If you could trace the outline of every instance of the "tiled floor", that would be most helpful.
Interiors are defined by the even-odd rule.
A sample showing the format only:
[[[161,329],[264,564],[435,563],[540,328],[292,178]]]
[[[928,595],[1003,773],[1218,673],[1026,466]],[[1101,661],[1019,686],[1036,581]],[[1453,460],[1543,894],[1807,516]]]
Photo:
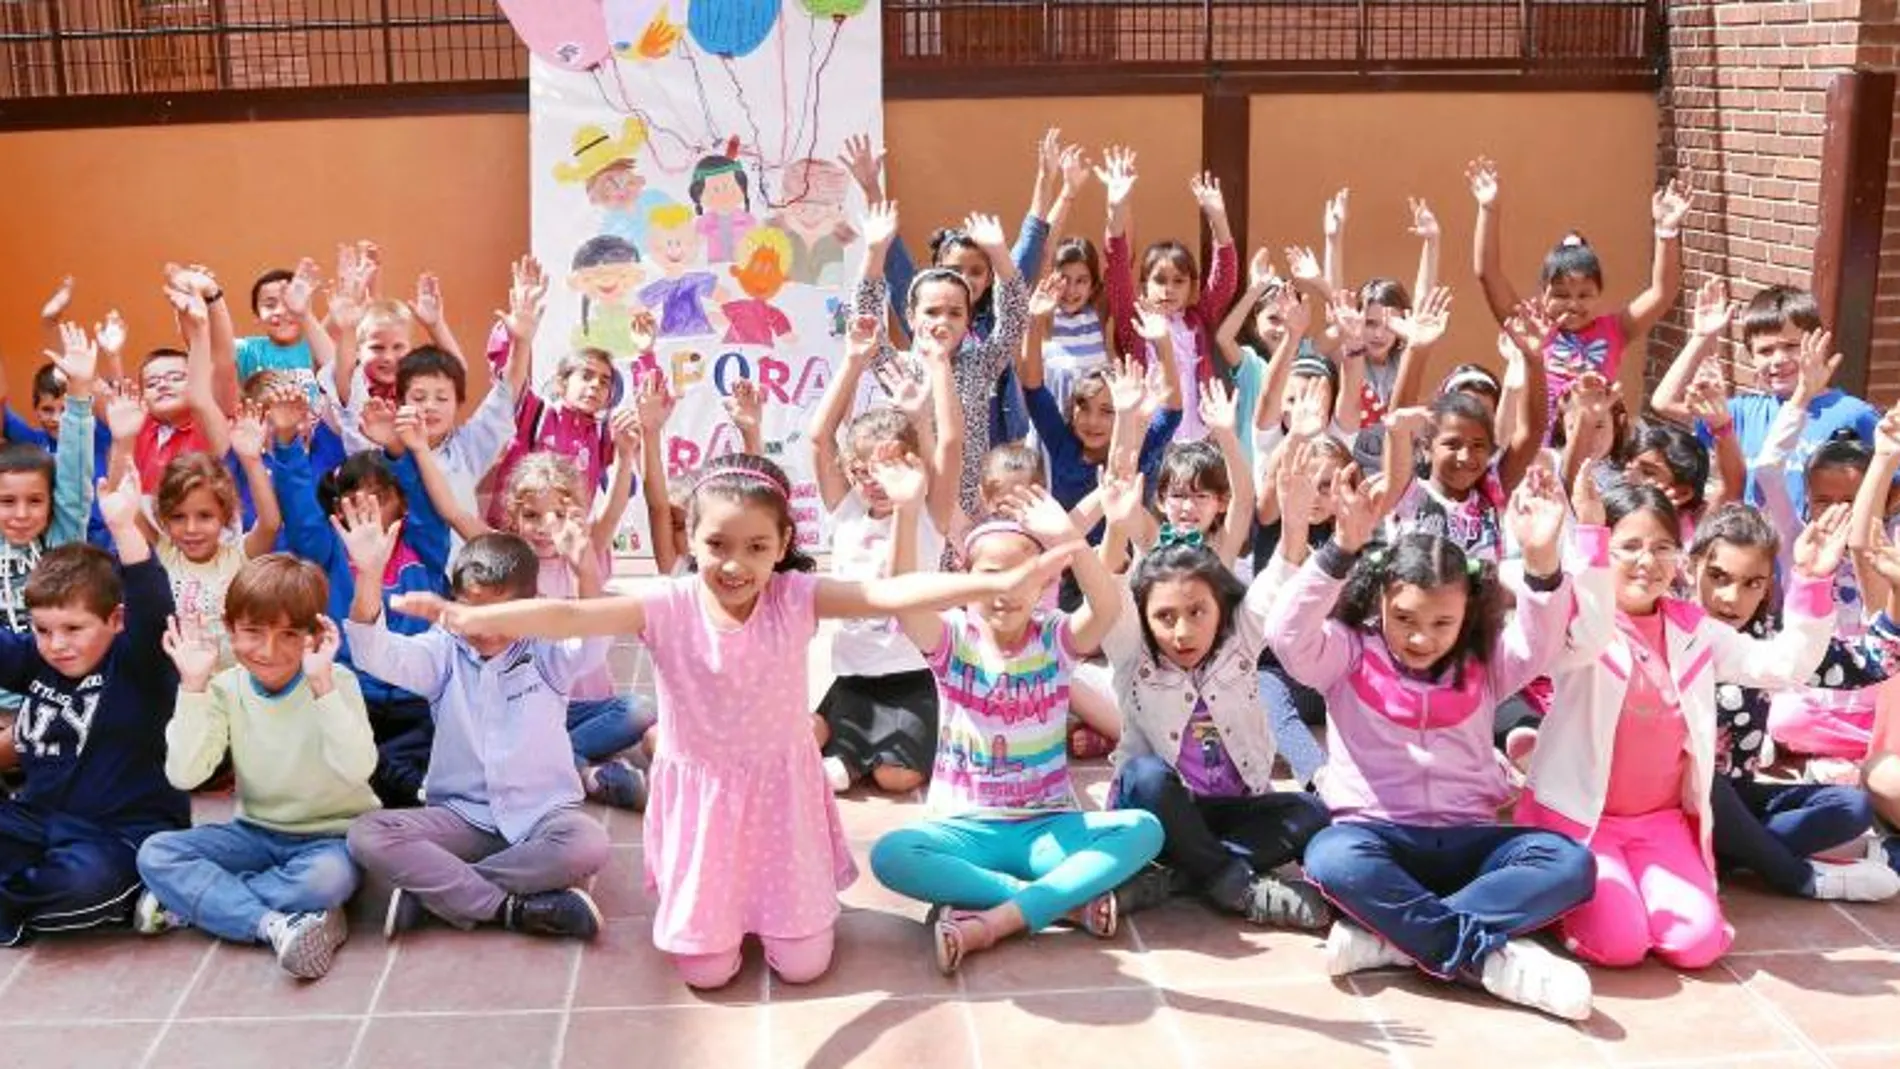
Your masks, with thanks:
[[[147,941],[123,934],[45,940],[0,958],[0,1064],[22,1066],[322,1069],[329,1067],[738,1067],[757,1066],[996,1067],[1036,1060],[1048,1066],[1218,1067],[1293,1064],[1313,1067],[1511,1065],[1886,1069],[1900,1064],[1900,903],[1846,908],[1774,899],[1737,885],[1726,892],[1739,946],[1721,966],[1693,977],[1653,965],[1629,972],[1597,971],[1597,1015],[1574,1028],[1399,972],[1328,981],[1315,938],[1254,930],[1185,902],[1129,919],[1119,937],[1103,943],[1078,933],[1053,933],[972,959],[957,980],[940,979],[928,959],[920,908],[881,889],[868,874],[848,892],[834,971],[809,988],[783,986],[753,961],[727,991],[701,997],[684,989],[648,939],[652,902],[639,887],[639,818],[600,811],[617,846],[593,888],[609,925],[594,945],[545,942],[503,933],[426,929],[386,944],[375,931],[385,893],[372,887],[355,907],[355,937],[324,981],[301,985],[279,972],[266,952],[183,933]],[[917,805],[853,797],[842,808],[859,860],[877,834],[919,816]],[[1089,798],[1099,803],[1106,774],[1098,767],[1077,770]],[[200,819],[223,819],[229,799],[200,799]]]

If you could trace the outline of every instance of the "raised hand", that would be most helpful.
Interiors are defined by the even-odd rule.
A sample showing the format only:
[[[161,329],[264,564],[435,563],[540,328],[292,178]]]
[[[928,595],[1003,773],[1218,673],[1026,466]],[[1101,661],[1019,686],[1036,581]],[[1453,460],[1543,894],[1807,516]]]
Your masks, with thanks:
[[[370,397],[365,402],[358,416],[359,431],[370,442],[386,450],[398,441],[395,431],[395,406],[383,398]]]
[[[592,546],[582,510],[577,507],[570,507],[566,512],[558,517],[551,513],[545,517],[547,527],[553,532],[552,541],[555,551],[570,568],[577,572],[583,571],[587,565]]]
[[[1586,457],[1579,465],[1571,489],[1571,504],[1579,525],[1603,526],[1607,521],[1606,512],[1597,481],[1596,473],[1600,460],[1594,457]]]
[[[1389,313],[1386,321],[1391,330],[1414,348],[1423,349],[1438,344],[1448,328],[1451,294],[1449,287],[1438,286],[1425,295],[1409,315],[1394,315]]]
[[[405,405],[396,409],[392,423],[392,430],[397,441],[407,452],[420,452],[430,447],[419,411],[415,407]]]
[[[299,388],[290,384],[281,384],[271,388],[264,396],[264,410],[268,422],[272,443],[286,444],[296,439],[305,432],[306,417],[309,411],[308,396]]]
[[[1333,539],[1344,551],[1356,553],[1370,540],[1380,521],[1378,495],[1369,492],[1367,487],[1353,485],[1351,479],[1335,478],[1333,486],[1333,494],[1335,522]]]
[[[520,257],[512,266],[508,310],[495,313],[512,339],[525,344],[532,340],[544,309],[549,282],[539,261],[531,255]]]
[[[920,377],[910,374],[897,361],[890,361],[877,366],[873,371],[875,379],[891,399],[894,406],[904,413],[915,425],[924,419],[929,407],[930,388],[927,376]]]
[[[888,247],[896,236],[898,224],[898,204],[894,201],[884,201],[869,205],[858,226],[869,246],[880,249]]]
[[[1694,191],[1686,178],[1676,177],[1655,192],[1652,198],[1652,215],[1658,235],[1672,237],[1677,234],[1693,204]]]
[[[282,299],[286,310],[295,316],[301,318],[309,314],[319,279],[319,268],[315,260],[305,256],[299,260],[293,276],[284,286]]]
[[[964,220],[964,230],[975,244],[994,259],[999,256],[1007,256],[1008,252],[1002,226],[996,216],[979,213],[973,213]]]
[[[671,415],[676,402],[663,375],[656,370],[641,376],[635,393],[634,404],[643,433],[658,437]]]
[[[1549,574],[1559,565],[1558,544],[1564,525],[1568,508],[1560,482],[1547,468],[1537,464],[1530,469],[1510,500],[1506,520],[1510,531],[1522,549],[1527,564],[1541,574]]]
[[[1287,286],[1282,288],[1277,297],[1277,305],[1284,328],[1289,334],[1302,337],[1308,334],[1311,328],[1311,314],[1307,304],[1293,287]]]
[[[868,135],[856,134],[847,137],[838,161],[851,175],[869,202],[874,203],[882,199],[881,180],[882,167],[885,156],[881,151],[874,152]]]
[[[857,315],[852,317],[847,326],[845,354],[849,362],[868,363],[877,352],[882,323],[879,317],[868,315]]]
[[[118,531],[134,525],[140,513],[142,502],[142,492],[136,465],[128,467],[118,486],[110,489],[104,478],[98,479],[96,486],[96,499],[100,514],[109,530]]]
[[[1407,198],[1412,218],[1410,233],[1426,240],[1437,240],[1442,236],[1438,221],[1425,200],[1421,198]]]
[[[357,576],[368,577],[382,577],[400,536],[402,521],[398,519],[385,528],[381,521],[380,501],[373,492],[359,491],[339,499],[337,513],[331,517],[331,523],[344,546]]]
[[[1072,198],[1086,186],[1092,174],[1092,170],[1083,149],[1078,145],[1069,145],[1062,150],[1058,162],[1062,177],[1062,182],[1065,193]]]
[[[1133,150],[1118,146],[1112,146],[1104,151],[1103,164],[1095,168],[1095,175],[1102,184],[1109,206],[1114,207],[1125,203],[1136,180],[1135,160],[1136,156]]]
[[[1313,438],[1325,431],[1328,417],[1322,392],[1324,384],[1321,380],[1309,377],[1301,377],[1294,380],[1295,395],[1288,409],[1288,432],[1290,436],[1301,438]]]
[[[634,464],[642,446],[640,415],[634,406],[625,406],[614,411],[608,420],[617,456],[623,464]]]
[[[1322,276],[1321,266],[1314,252],[1310,247],[1288,246],[1282,252],[1288,264],[1290,274],[1295,281],[1304,282],[1317,282]]]
[[[1739,302],[1731,301],[1726,280],[1719,277],[1711,277],[1697,290],[1693,318],[1693,330],[1695,334],[1707,337],[1717,336],[1725,332],[1733,317],[1739,309]]]
[[[303,674],[315,690],[327,691],[334,685],[333,669],[341,644],[341,633],[336,622],[327,615],[319,614],[316,619],[317,631],[310,639],[310,645],[302,657]]]
[[[1849,535],[1851,506],[1845,502],[1831,506],[1804,527],[1793,548],[1794,570],[1808,579],[1832,579],[1843,559]]]
[[[1411,406],[1390,411],[1385,415],[1384,423],[1393,435],[1403,438],[1408,436],[1415,440],[1431,433],[1434,428],[1434,418],[1430,408],[1425,406]]]
[[[1339,334],[1342,345],[1342,355],[1349,358],[1364,355],[1363,338],[1365,327],[1365,314],[1357,303],[1357,294],[1345,289],[1335,290],[1328,306],[1328,318]]]
[[[1687,400],[1689,411],[1712,432],[1718,434],[1732,423],[1732,414],[1728,407],[1726,393],[1719,382],[1698,378],[1689,385],[1687,392]]]
[[[1467,164],[1466,175],[1473,197],[1481,208],[1488,207],[1496,203],[1501,190],[1499,175],[1496,163],[1488,157],[1481,156]]]
[[[94,338],[101,352],[117,356],[123,352],[127,339],[127,326],[117,308],[109,310],[103,322],[95,322],[93,330]]]
[[[1824,329],[1807,332],[1802,338],[1799,368],[1800,374],[1799,394],[1807,399],[1817,397],[1828,388],[1828,384],[1843,359],[1842,354],[1834,351],[1831,332]]]
[[[1335,237],[1344,231],[1348,215],[1349,188],[1341,188],[1333,197],[1328,199],[1324,208],[1323,223],[1324,232],[1327,237]]]
[[[201,617],[196,612],[171,615],[161,641],[162,648],[178,670],[180,690],[199,694],[206,689],[217,668],[219,645],[207,632]]]
[[[730,394],[724,399],[723,407],[736,428],[757,430],[761,428],[764,402],[763,394],[756,383],[749,379],[739,379],[733,383]]]
[[[1216,377],[1209,381],[1201,391],[1198,404],[1200,417],[1210,432],[1222,432],[1230,435],[1236,433],[1237,419],[1237,395],[1224,381]]]
[[[1109,525],[1125,529],[1142,510],[1144,479],[1138,468],[1131,464],[1124,463],[1113,470],[1103,470],[1098,477],[1105,519]]]
[[[73,276],[68,275],[63,278],[58,286],[42,307],[41,319],[50,322],[58,321],[70,304],[74,289],[75,281]]]
[[[164,294],[171,305],[178,319],[181,330],[188,333],[205,327],[208,321],[208,308],[203,297],[195,291],[180,289],[174,286],[167,286],[164,290]]]
[[[439,278],[432,273],[424,272],[418,277],[416,295],[412,307],[417,322],[427,329],[432,331],[438,328],[442,321],[443,313],[443,304]]]
[[[100,391],[105,399],[104,416],[109,432],[114,440],[125,440],[135,438],[145,424],[147,416],[142,399],[142,388],[137,380],[128,378]]]
[[[1136,320],[1135,325],[1138,332],[1143,338],[1152,343],[1158,343],[1168,338],[1170,334],[1169,322],[1166,313],[1151,301],[1143,299],[1137,301],[1135,305]]]
[[[646,353],[651,352],[658,337],[658,320],[650,310],[642,308],[631,313],[629,324],[629,340],[635,353]]]
[[[1065,510],[1041,485],[1031,485],[1011,488],[1000,503],[1000,511],[1022,525],[1025,530],[1045,546],[1057,545],[1081,537]]]
[[[196,264],[182,266],[175,263],[168,263],[163,266],[167,288],[194,295],[202,299],[216,292],[218,288],[217,282],[208,269]]]
[[[1202,212],[1211,217],[1225,214],[1226,209],[1224,198],[1218,178],[1209,172],[1203,172],[1190,177],[1190,191]]]
[[[928,477],[921,460],[895,443],[887,443],[877,453],[871,468],[871,475],[894,506],[900,509],[915,505],[923,501],[927,491]]]
[[[1117,412],[1129,411],[1141,405],[1146,388],[1142,366],[1130,358],[1124,357],[1112,368],[1108,377],[1111,400]]]
[[[245,401],[229,432],[230,446],[241,460],[257,460],[263,457],[268,439],[263,406],[251,401]]]
[[[1029,311],[1033,317],[1043,318],[1052,316],[1059,307],[1063,281],[1059,274],[1052,272],[1040,278],[1030,296]]]
[[[1061,174],[1060,159],[1063,151],[1060,142],[1060,132],[1058,128],[1050,127],[1037,142],[1038,183],[1058,180]]]
[[[88,336],[84,328],[71,322],[60,322],[59,327],[61,351],[44,350],[44,353],[67,378],[69,388],[78,385],[90,386],[96,374],[98,347]]]
[[[1264,246],[1255,251],[1249,263],[1249,284],[1252,289],[1264,291],[1274,288],[1280,281],[1277,271],[1274,266],[1271,250]]]
[[[1310,525],[1310,520],[1319,497],[1317,483],[1309,474],[1313,453],[1310,437],[1290,437],[1285,440],[1274,476],[1275,489],[1283,524],[1289,521],[1302,530]],[[1282,539],[1286,537],[1283,528]]]

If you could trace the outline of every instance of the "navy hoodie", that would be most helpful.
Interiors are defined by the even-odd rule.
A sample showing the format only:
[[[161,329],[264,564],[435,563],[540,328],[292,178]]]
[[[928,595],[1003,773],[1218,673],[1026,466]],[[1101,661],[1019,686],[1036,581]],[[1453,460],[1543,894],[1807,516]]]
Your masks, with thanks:
[[[165,774],[165,730],[176,703],[178,676],[161,643],[174,602],[166,571],[153,559],[123,567],[125,625],[100,663],[81,679],[69,679],[43,662],[33,636],[0,632],[0,686],[25,696],[13,732],[26,782],[15,798],[44,812],[76,816],[139,838],[152,831],[190,827],[189,797],[171,785]]]

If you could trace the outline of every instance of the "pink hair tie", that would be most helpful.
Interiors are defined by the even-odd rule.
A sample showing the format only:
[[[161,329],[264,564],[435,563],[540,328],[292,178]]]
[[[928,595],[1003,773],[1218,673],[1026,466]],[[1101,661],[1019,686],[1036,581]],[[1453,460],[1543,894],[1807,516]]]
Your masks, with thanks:
[[[1046,549],[1042,541],[1017,522],[999,519],[987,521],[976,526],[966,535],[963,544],[963,551],[966,558],[970,553],[975,543],[985,536],[996,534],[1014,534],[1028,539],[1040,550]]]
[[[730,476],[762,484],[781,497],[789,499],[789,488],[768,473],[753,469],[734,467],[716,468],[703,473],[693,483],[693,492],[697,493],[699,489],[712,479]]]

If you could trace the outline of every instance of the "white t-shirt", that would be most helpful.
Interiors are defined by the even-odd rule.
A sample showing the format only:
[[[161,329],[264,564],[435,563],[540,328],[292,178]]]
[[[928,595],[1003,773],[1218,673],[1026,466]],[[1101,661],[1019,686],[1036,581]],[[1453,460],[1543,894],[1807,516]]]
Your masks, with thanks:
[[[923,670],[929,667],[894,618],[843,619],[831,647],[833,670],[836,675],[879,676]],[[873,519],[868,513],[858,492],[851,490],[831,515],[833,576],[843,580],[860,581],[888,577],[894,516]],[[926,510],[919,523],[917,554],[918,571],[936,571],[945,540]]]

